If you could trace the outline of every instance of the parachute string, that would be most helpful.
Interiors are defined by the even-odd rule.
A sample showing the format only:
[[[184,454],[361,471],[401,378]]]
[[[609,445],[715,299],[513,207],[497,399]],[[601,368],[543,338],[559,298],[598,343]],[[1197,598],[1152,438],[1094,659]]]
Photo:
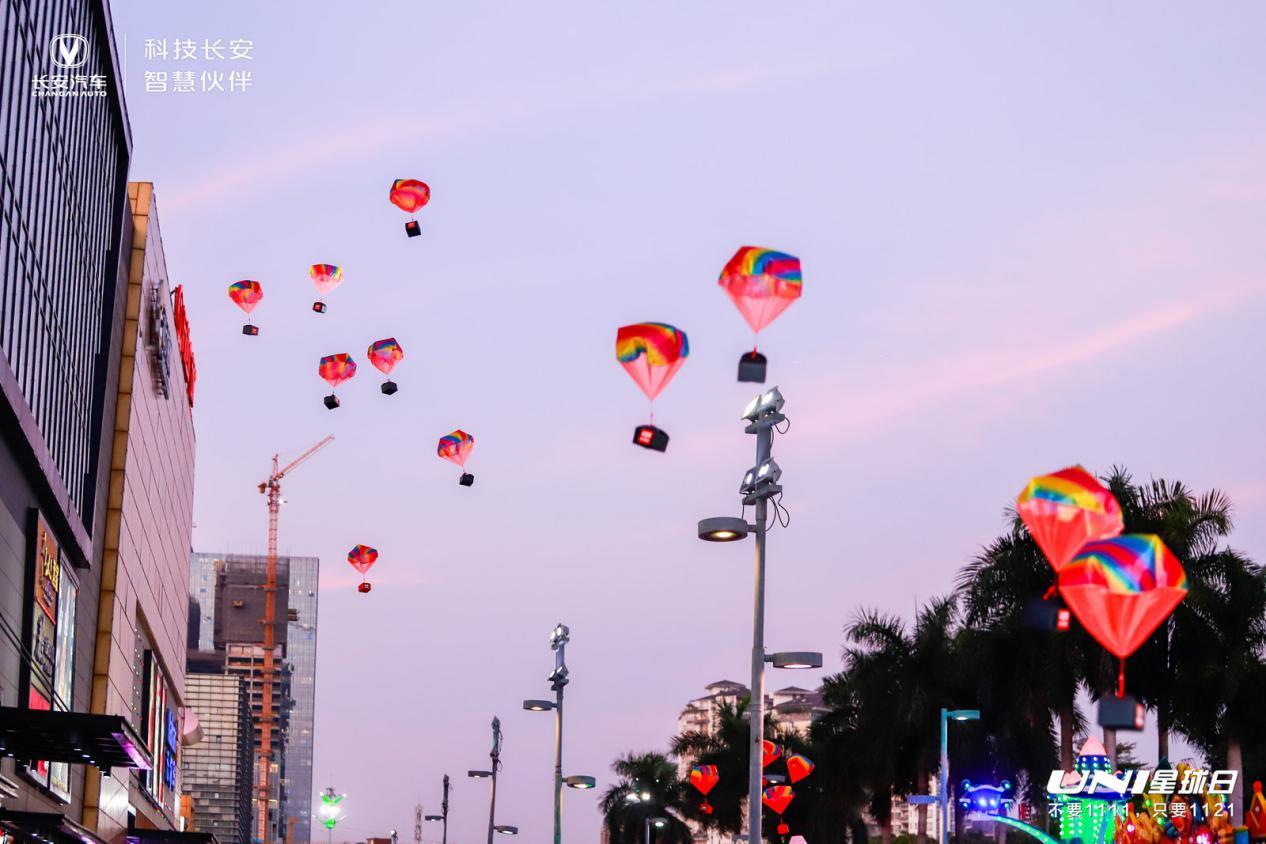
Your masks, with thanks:
[[[1117,698],[1120,699],[1125,697],[1125,662],[1124,658],[1119,658],[1119,670],[1118,677]]]

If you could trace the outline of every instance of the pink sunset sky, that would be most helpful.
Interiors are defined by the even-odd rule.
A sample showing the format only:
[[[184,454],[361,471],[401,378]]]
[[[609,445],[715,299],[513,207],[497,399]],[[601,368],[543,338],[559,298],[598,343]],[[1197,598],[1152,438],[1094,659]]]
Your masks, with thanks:
[[[1260,373],[1266,308],[1266,61],[1263,4],[932,4],[697,2],[217,3],[113,2],[135,147],[131,179],[155,181],[171,281],[185,285],[198,361],[196,551],[263,551],[267,513],[256,489],[275,450],[292,457],[329,432],[337,441],[285,481],[281,549],[322,558],[314,786],[348,792],[344,839],[411,831],[415,802],[437,812],[442,773],[454,776],[452,840],[472,840],[486,821],[486,787],[464,773],[487,764],[490,718],[500,714],[506,731],[498,817],[538,841],[549,836],[553,737],[549,718],[521,711],[522,698],[546,696],[551,626],[570,624],[566,773],[591,773],[609,785],[611,760],[628,749],[665,749],[681,707],[715,679],[746,680],[750,644],[751,548],[698,543],[697,518],[738,512],[736,487],[754,452],[737,416],[755,389],[734,382],[735,361],[752,337],[714,279],[738,245],[773,246],[803,258],[805,296],[761,336],[792,427],[775,445],[793,523],[770,534],[769,645],[822,651],[837,671],[843,627],[863,605],[902,614],[951,588],[958,569],[1003,527],[1002,511],[1029,476],[1077,462],[1224,488],[1237,503],[1235,546],[1266,560],[1266,393]],[[656,405],[656,421],[673,435],[666,455],[629,444],[647,403],[612,357],[615,327],[652,319],[686,330],[693,354]],[[144,73],[218,69],[145,58],[145,39],[252,39],[247,92],[147,93]],[[407,239],[386,190],[397,177],[423,178],[434,191],[418,239]],[[323,408],[317,359],[347,351],[363,363],[334,413]],[[382,397],[363,350],[386,335],[404,346],[397,396]],[[458,426],[476,436],[470,490],[434,452],[436,438]],[[225,286],[244,277],[264,283],[258,338],[245,338]],[[570,840],[596,841],[600,822],[595,793],[570,792],[564,809]],[[316,317],[306,267],[319,261],[343,265],[346,281]],[[371,595],[360,595],[345,553],[358,542],[379,548]],[[776,673],[769,686],[812,685],[817,677]]]

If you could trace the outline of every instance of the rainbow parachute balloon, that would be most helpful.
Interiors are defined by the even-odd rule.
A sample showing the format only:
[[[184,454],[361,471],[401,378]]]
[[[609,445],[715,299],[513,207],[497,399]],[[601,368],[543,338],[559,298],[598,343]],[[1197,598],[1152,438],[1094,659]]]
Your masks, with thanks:
[[[801,296],[803,284],[799,259],[789,254],[765,248],[745,246],[740,248],[722,270],[718,282],[744,317],[756,335]],[[767,360],[757,349],[754,341],[753,348],[739,359],[738,381],[763,383],[765,379]]]
[[[799,259],[789,254],[765,248],[745,246],[740,248],[722,270],[718,282],[737,307],[754,332],[759,332],[802,295],[802,273]]]
[[[390,201],[400,209],[412,216],[405,226],[406,232],[409,237],[415,237],[420,235],[420,225],[416,219],[416,213],[430,201],[430,190],[426,183],[413,179],[397,179],[393,184],[389,195]]]
[[[704,797],[699,809],[705,814],[711,814],[713,810],[706,797],[719,781],[718,767],[714,765],[700,765],[692,768],[689,774],[689,780],[692,786],[698,790]]]
[[[399,208],[409,214],[414,214],[429,203],[430,195],[430,189],[426,183],[415,179],[397,179],[393,182],[389,195],[390,201]]]
[[[1056,572],[1060,571],[1086,543],[1120,535],[1124,526],[1120,507],[1110,492],[1082,467],[1074,466],[1053,473],[1031,479],[1018,497],[1015,509]]]
[[[358,543],[347,555],[348,562],[362,575],[362,582],[358,587],[358,591],[365,594],[371,590],[371,585],[365,580],[364,576],[377,560],[379,552],[374,548]]]
[[[403,349],[394,338],[388,338],[376,341],[369,346],[367,354],[371,364],[385,375],[389,376],[395,367],[404,357]],[[397,392],[398,386],[389,377],[381,386],[381,391],[388,396]]]
[[[793,785],[811,774],[815,766],[813,762],[803,755],[797,754],[788,755],[785,761],[790,781]]]
[[[1092,636],[1121,661],[1118,696],[1124,696],[1124,660],[1138,648],[1172,612],[1188,593],[1188,580],[1183,568],[1158,536],[1147,534],[1132,534],[1087,544],[1059,573],[1059,590],[1069,608]]]
[[[673,378],[684,363],[689,354],[689,344],[686,334],[673,326],[661,323],[642,323],[618,328],[616,343],[616,356],[621,364],[650,400],[654,400]]]
[[[459,429],[440,438],[437,447],[437,455],[463,468],[475,443],[473,436]],[[472,486],[474,478],[472,474],[463,472],[459,480],[460,485]]]
[[[794,790],[788,785],[775,785],[764,789],[762,799],[763,804],[778,815],[780,820],[777,830],[780,835],[786,835],[789,831],[788,826],[782,820],[781,816],[794,798]]]
[[[344,282],[342,268],[331,264],[313,264],[309,270],[309,274],[320,298],[314,303],[313,308],[314,312],[323,313],[327,310],[322,299]]]
[[[348,353],[340,353],[322,357],[319,366],[319,375],[324,380],[334,389],[355,376],[358,366]]]
[[[230,299],[249,316],[263,298],[262,288],[259,282],[254,280],[242,280],[229,285],[228,294]],[[249,320],[243,327],[243,334],[252,335],[258,335],[258,329]]]
[[[618,328],[615,349],[617,359],[651,401],[651,420],[653,423],[653,401],[681,368],[689,354],[689,345],[686,333],[672,326],[662,323],[642,323]],[[647,448],[663,451],[667,448],[668,434],[652,425],[638,426],[634,433],[634,443]]]

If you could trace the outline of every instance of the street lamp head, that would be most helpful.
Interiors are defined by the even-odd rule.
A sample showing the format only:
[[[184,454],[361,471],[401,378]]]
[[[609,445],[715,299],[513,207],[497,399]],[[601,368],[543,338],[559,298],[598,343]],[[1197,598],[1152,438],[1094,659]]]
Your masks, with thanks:
[[[947,712],[947,716],[953,720],[960,721],[979,720],[981,716],[980,710],[971,709],[969,710],[955,710]]]
[[[816,652],[778,652],[767,656],[766,661],[772,663],[775,668],[786,669],[812,669],[821,668],[823,664],[823,654]]]
[[[528,711],[541,712],[553,710],[555,707],[555,703],[547,700],[529,699],[523,701],[523,709]]]
[[[702,540],[712,542],[730,542],[744,539],[749,531],[749,526],[745,519],[734,517],[713,517],[700,520],[698,524],[698,537]]]
[[[492,776],[492,772],[483,770],[468,770],[468,777],[473,778],[488,778]]]
[[[494,827],[495,832],[505,835],[517,835],[519,831],[516,826],[508,825],[498,825]]]
[[[424,818],[427,821],[432,821],[432,822],[445,820],[443,815],[425,815]]]
[[[563,778],[563,783],[568,787],[581,790],[592,789],[596,787],[596,778],[586,775],[572,775]]]
[[[664,827],[667,823],[667,819],[662,817],[657,817],[653,818],[648,818],[650,824],[658,828]]]

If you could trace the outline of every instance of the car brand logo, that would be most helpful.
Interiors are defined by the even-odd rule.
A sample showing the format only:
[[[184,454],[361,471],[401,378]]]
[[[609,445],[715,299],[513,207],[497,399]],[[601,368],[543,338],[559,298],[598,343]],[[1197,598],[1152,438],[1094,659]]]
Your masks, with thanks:
[[[87,63],[89,56],[89,46],[86,38],[76,34],[60,34],[50,40],[51,62],[58,67],[71,69],[80,67]]]

